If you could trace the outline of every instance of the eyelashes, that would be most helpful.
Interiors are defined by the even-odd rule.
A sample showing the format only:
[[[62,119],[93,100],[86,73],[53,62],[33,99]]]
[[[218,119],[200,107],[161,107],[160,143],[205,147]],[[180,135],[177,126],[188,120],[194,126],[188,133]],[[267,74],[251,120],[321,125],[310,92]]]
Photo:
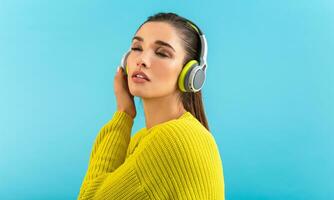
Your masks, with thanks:
[[[167,55],[159,52],[156,53],[156,54],[161,57],[166,58],[164,57],[169,57]],[[136,51],[141,51],[141,49],[139,48],[131,48],[131,50]]]

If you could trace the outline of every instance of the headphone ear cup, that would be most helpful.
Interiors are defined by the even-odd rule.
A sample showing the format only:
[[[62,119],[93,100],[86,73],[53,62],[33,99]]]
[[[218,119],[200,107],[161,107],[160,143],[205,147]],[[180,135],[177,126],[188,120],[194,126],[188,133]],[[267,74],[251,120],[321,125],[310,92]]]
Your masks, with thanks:
[[[125,64],[125,72],[127,76],[128,74],[128,68]]]
[[[190,61],[186,63],[186,64],[183,68],[180,74],[178,79],[178,83],[179,89],[183,92],[191,92],[189,84],[189,77],[191,73],[192,69],[194,69],[197,65],[198,67],[198,61],[196,60],[190,60]]]
[[[190,75],[190,80],[192,80],[190,91],[191,89],[194,92],[200,91],[203,86],[205,81],[206,76],[205,71],[204,71],[202,66],[196,66],[192,71],[192,73]]]
[[[121,66],[123,69],[123,74],[126,75],[128,74],[127,63],[127,58],[130,52],[128,52],[124,54],[121,62]]]

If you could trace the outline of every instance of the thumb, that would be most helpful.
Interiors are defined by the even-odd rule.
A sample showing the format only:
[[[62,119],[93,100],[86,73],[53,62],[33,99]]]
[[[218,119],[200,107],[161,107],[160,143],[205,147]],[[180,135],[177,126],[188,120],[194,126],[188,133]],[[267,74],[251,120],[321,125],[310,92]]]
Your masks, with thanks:
[[[121,77],[123,80],[127,82],[127,78],[128,77],[124,76],[124,72],[123,71],[124,69],[120,66],[117,67],[117,71],[116,75],[117,77]]]

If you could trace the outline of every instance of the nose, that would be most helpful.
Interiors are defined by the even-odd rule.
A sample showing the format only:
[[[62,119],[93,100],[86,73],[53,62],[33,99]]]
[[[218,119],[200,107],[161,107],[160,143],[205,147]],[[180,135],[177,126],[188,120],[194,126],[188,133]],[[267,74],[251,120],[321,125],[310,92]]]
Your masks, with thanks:
[[[140,68],[140,67],[144,66],[142,67],[148,68],[148,64],[142,59],[140,57],[136,64],[136,66]]]
[[[140,68],[142,66],[146,68],[148,68],[149,64],[149,62],[148,64],[149,56],[147,52],[146,54],[143,52],[137,57],[136,66]]]
[[[141,59],[140,58],[137,62],[136,66],[141,67],[142,66],[146,67],[147,66],[143,60]]]

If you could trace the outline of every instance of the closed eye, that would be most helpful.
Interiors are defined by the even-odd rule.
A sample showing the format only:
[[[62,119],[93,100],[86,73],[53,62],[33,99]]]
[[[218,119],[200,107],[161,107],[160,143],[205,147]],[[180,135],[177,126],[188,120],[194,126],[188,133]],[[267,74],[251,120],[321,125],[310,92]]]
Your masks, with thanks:
[[[155,53],[161,57],[169,57],[167,55],[159,52]],[[131,48],[131,50],[136,51],[141,51],[141,49],[139,48]]]
[[[168,56],[162,53],[159,52],[155,53],[162,57],[168,57]]]
[[[130,49],[136,51],[137,50],[141,50],[138,48],[132,48]]]

